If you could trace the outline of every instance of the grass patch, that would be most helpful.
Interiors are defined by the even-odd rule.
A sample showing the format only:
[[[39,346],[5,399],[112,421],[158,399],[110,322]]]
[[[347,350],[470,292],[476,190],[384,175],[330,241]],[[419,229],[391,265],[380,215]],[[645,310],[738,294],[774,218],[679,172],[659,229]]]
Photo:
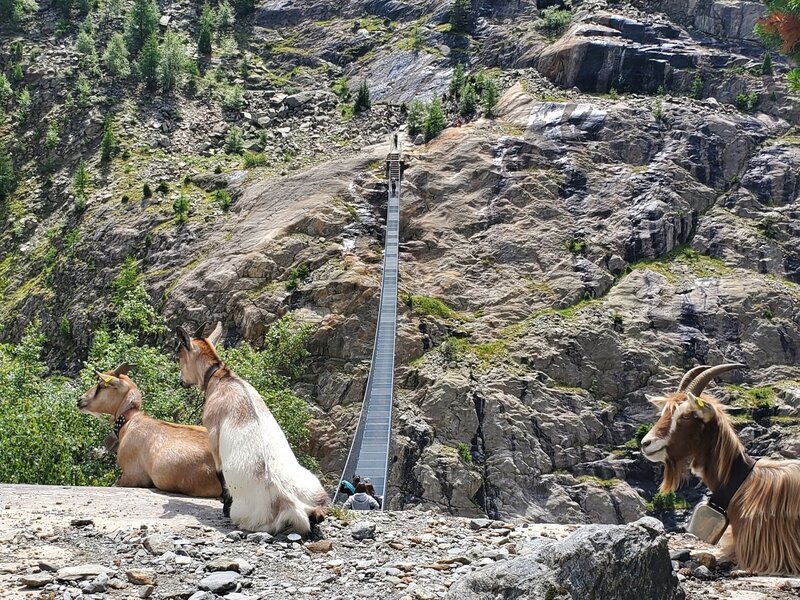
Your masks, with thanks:
[[[500,361],[508,355],[507,346],[507,342],[501,340],[492,342],[474,345],[470,345],[470,351],[474,353],[476,357],[485,363],[492,364]]]
[[[770,408],[775,405],[776,395],[775,389],[771,386],[766,386],[754,388],[746,388],[742,386],[732,385],[728,385],[724,387],[731,393],[732,399],[732,403],[736,406],[747,408]]]
[[[347,509],[340,505],[331,505],[329,512],[330,516],[335,518],[344,524],[348,524],[352,522],[355,518],[353,512]]]
[[[629,270],[648,269],[663,275],[671,282],[675,282],[681,270],[688,270],[697,277],[717,277],[729,274],[732,270],[720,260],[703,255],[694,250],[686,244],[682,244],[661,258],[657,259],[645,259],[630,265]]]
[[[402,299],[410,309],[419,314],[437,317],[441,319],[462,321],[466,320],[464,316],[446,305],[443,301],[436,298],[409,294],[402,294]]]
[[[691,507],[686,500],[677,497],[674,491],[672,491],[665,494],[659,492],[655,494],[650,502],[645,502],[646,509],[650,511],[663,510],[685,510]]]
[[[652,424],[640,424],[636,429],[633,437],[624,444],[624,447],[628,449],[637,450],[640,448],[641,441],[650,430],[652,428]]]
[[[581,483],[587,483],[606,489],[610,489],[623,482],[617,478],[606,479],[602,479],[598,477],[589,475],[584,475],[577,478]]]
[[[471,452],[469,445],[464,442],[458,442],[456,449],[458,455],[461,460],[467,464],[472,464],[473,460]]]

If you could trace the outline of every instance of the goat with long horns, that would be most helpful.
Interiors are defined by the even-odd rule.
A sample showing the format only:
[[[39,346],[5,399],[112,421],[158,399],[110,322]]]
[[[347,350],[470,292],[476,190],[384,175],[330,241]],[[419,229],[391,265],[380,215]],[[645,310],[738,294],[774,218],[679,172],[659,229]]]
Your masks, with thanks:
[[[648,460],[665,464],[661,492],[665,493],[677,489],[689,470],[701,479],[713,494],[708,506],[720,515],[721,525],[711,541],[716,542],[728,523],[729,535],[724,541],[724,550],[743,569],[764,574],[800,575],[800,460],[761,460],[757,462],[749,457],[734,430],[722,404],[711,396],[703,394],[703,390],[715,377],[731,370],[745,368],[742,364],[723,364],[715,366],[697,366],[686,373],[680,383],[677,391],[662,398],[647,398],[661,410],[661,417],[641,442],[642,452]]]

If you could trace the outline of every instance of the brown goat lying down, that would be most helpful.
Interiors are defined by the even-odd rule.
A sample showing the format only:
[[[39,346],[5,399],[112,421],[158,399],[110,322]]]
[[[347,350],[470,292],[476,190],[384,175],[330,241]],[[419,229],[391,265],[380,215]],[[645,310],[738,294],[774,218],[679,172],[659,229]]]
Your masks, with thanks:
[[[651,461],[665,463],[661,492],[676,490],[689,469],[702,480],[713,494],[728,486],[736,468],[752,469],[731,498],[727,511],[729,528],[724,550],[743,569],[763,574],[800,575],[800,460],[760,460],[753,466],[734,430],[722,404],[711,396],[701,395],[704,388],[715,376],[744,365],[726,364],[713,367],[697,366],[685,375],[677,391],[662,398],[650,398],[662,411],[659,419],[641,443],[643,454]]]
[[[114,417],[114,432],[118,439],[117,462],[123,472],[115,484],[122,487],[155,487],[166,492],[174,492],[197,497],[220,497],[223,491],[209,447],[207,431],[204,427],[169,423],[152,418],[141,410],[142,398],[140,390],[127,375],[128,365],[124,363],[112,371],[98,374],[99,382],[83,394],[77,403],[80,410],[101,417],[104,413]]]

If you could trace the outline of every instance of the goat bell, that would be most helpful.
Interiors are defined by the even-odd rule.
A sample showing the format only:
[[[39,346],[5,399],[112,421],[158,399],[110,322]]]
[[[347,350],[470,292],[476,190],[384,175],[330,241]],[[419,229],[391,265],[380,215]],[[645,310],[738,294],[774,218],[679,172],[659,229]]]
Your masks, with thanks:
[[[708,543],[714,545],[719,541],[728,525],[727,514],[711,504],[707,500],[700,503],[695,507],[686,530],[687,532]]]

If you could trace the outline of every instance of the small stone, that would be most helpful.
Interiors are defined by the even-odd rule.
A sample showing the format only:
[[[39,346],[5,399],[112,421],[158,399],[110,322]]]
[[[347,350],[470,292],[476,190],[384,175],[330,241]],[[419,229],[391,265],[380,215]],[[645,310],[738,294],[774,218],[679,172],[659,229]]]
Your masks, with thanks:
[[[129,582],[138,585],[151,585],[156,583],[156,572],[152,569],[131,569],[125,572]]]
[[[708,568],[708,569],[713,571],[715,569],[717,561],[715,556],[711,553],[707,551],[701,550],[697,550],[690,553],[690,558],[700,565]]]
[[[244,538],[244,534],[242,531],[235,530],[230,532],[226,535],[226,538],[234,541],[238,541]]]
[[[202,579],[199,584],[200,589],[212,592],[216,594],[235,589],[237,580],[241,577],[238,573],[231,571],[221,571],[208,576]]]
[[[138,596],[143,599],[146,599],[150,597],[154,591],[155,588],[154,585],[146,585],[141,587],[138,591]]]
[[[175,563],[179,565],[187,565],[191,564],[192,560],[190,556],[183,555],[179,555],[175,557]]]
[[[173,546],[172,540],[162,535],[149,535],[142,542],[145,549],[153,555],[160,556],[167,552],[172,550]]]
[[[247,535],[247,540],[256,543],[264,543],[262,544],[271,543],[274,541],[274,537],[271,534],[264,532],[258,532]]]
[[[693,572],[694,577],[705,580],[709,580],[713,578],[712,572],[705,566],[698,566]]]
[[[299,542],[302,540],[302,536],[299,534],[295,533],[291,533],[287,535],[287,539],[291,542]]]
[[[682,549],[680,550],[674,550],[670,552],[670,559],[682,563],[688,562],[690,559],[690,551],[687,549]]]
[[[57,566],[51,563],[44,561],[38,561],[38,568],[42,571],[51,572],[55,572],[59,569]]]
[[[376,524],[370,521],[358,521],[351,527],[351,534],[354,539],[358,540],[371,539],[375,539]]]
[[[211,595],[206,592],[202,591],[197,591],[188,598],[188,600],[209,600],[211,599]]]
[[[57,578],[60,580],[76,580],[88,577],[95,577],[103,573],[112,573],[113,570],[101,565],[93,564],[86,564],[77,566],[65,567],[57,571]]]
[[[37,574],[24,575],[20,577],[19,581],[21,585],[31,588],[37,588],[42,587],[54,581],[53,576],[47,573],[35,573]]]
[[[74,527],[80,527],[84,526],[93,525],[93,518],[75,518],[70,521],[70,525]]]
[[[472,519],[470,522],[470,528],[475,531],[489,527],[491,524],[491,520],[487,519],[481,519]]]
[[[234,571],[238,572],[240,571],[238,562],[228,558],[221,557],[212,560],[206,564],[206,570],[211,572],[222,571]]]
[[[333,547],[333,543],[332,540],[327,539],[323,539],[312,542],[307,543],[305,547],[312,553],[325,553],[331,551]]]

